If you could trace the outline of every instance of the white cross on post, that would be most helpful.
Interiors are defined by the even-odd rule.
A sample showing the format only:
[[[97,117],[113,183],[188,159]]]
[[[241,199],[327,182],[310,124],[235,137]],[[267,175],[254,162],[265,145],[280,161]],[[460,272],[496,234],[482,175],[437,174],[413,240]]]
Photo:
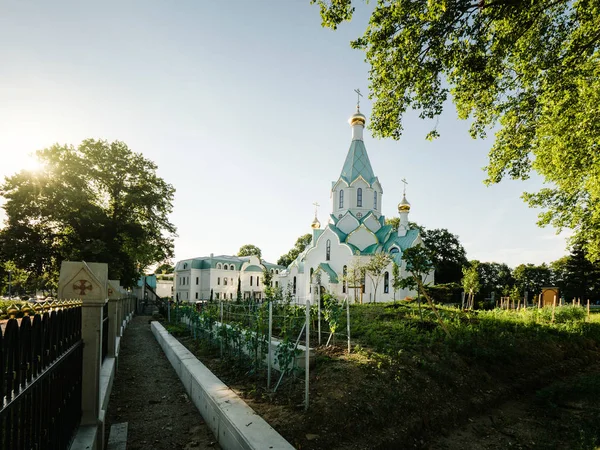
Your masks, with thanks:
[[[321,206],[317,203],[319,202],[316,202],[312,204],[315,206],[315,217],[317,217],[318,207]]]
[[[359,89],[355,89],[354,92],[357,93],[357,109],[359,109],[360,105],[360,98],[364,96],[361,94]]]

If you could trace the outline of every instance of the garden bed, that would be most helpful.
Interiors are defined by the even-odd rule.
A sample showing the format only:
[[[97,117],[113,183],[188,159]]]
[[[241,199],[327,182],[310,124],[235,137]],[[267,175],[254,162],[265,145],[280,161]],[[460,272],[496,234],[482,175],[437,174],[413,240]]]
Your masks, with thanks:
[[[257,368],[253,370],[229,358],[221,358],[220,349],[204,340],[193,340],[184,327],[171,327],[181,342],[292,444],[301,449],[341,449],[429,447],[446,434],[453,440],[454,431],[482,412],[516,399],[535,400],[534,392],[547,389],[564,379],[595,374],[600,360],[600,315],[587,322],[580,312],[567,308],[557,311],[554,324],[550,320],[549,311],[508,311],[464,312],[449,308],[441,308],[442,316],[453,336],[447,339],[427,308],[422,309],[423,319],[416,306],[410,305],[356,305],[351,308],[353,351],[350,355],[341,347],[317,347],[316,368],[310,372],[310,405],[307,414],[303,410],[304,390],[303,375],[285,377],[276,393],[266,390],[266,371]],[[562,432],[563,448],[580,448],[570,432]],[[544,442],[541,431],[536,442]]]

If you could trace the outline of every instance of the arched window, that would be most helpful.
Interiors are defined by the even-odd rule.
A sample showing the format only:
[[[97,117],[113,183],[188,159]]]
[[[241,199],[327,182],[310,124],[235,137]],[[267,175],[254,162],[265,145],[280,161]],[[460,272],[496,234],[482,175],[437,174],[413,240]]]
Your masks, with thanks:
[[[357,207],[362,207],[362,188],[358,188],[357,191]]]
[[[187,269],[187,263],[184,263],[183,268],[184,270]]]
[[[228,278],[226,277],[223,278],[223,283],[224,285],[228,285]]]
[[[217,280],[217,285],[220,285],[220,277],[218,277]]]
[[[384,293],[389,293],[389,272],[386,271],[384,275]]]
[[[377,209],[377,199],[378,201],[377,191],[374,191],[374,209]]]
[[[296,276],[294,276],[293,281],[293,293],[295,296],[296,292],[297,286],[297,281]]]
[[[222,267],[222,266],[219,262],[216,267],[217,269],[221,269]]]
[[[260,280],[259,276],[256,276],[256,286],[259,286],[259,280]]]
[[[278,285],[278,281],[275,281],[275,286],[277,289]]]
[[[340,190],[339,197],[339,208],[343,208],[344,202],[344,191],[342,190]]]
[[[235,268],[233,264],[231,265],[230,266],[230,270],[234,270]]]
[[[330,260],[331,248],[331,241],[328,239],[326,243],[326,261],[328,261]]]
[[[310,271],[309,288],[309,293],[313,292],[312,291],[313,277],[314,272],[314,268],[311,268]]]
[[[253,284],[253,276],[250,276],[250,286],[254,285]]]
[[[345,293],[346,293],[347,289],[347,267],[345,264],[343,267],[343,279],[342,292]]]
[[[390,251],[390,254],[395,254],[399,253],[399,249],[397,247],[393,247]]]
[[[277,273],[275,274],[279,274],[279,270],[274,271]]]

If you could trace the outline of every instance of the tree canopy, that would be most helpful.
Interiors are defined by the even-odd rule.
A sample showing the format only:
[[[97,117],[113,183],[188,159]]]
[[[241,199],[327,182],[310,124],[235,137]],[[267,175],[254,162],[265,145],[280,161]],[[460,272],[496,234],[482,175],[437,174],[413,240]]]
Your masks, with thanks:
[[[38,171],[22,171],[6,178],[0,189],[0,194],[7,200],[3,207],[7,216],[5,227],[0,232],[4,258],[39,279],[48,274],[58,275],[59,266],[62,260],[80,260],[109,263],[109,277],[121,280],[124,286],[132,286],[147,267],[173,256],[173,239],[176,230],[168,217],[172,210],[174,188],[156,174],[157,166],[140,154],[132,151],[122,141],[84,140],[78,147],[67,145],[57,145],[35,152],[42,168]]]
[[[377,2],[364,35],[351,42],[352,47],[363,50],[370,65],[370,97],[375,100],[370,124],[375,136],[399,139],[403,131],[402,120],[408,109],[415,109],[423,119],[435,119],[442,113],[446,100],[451,96],[460,118],[471,121],[470,133],[475,138],[482,138],[494,130],[496,138],[489,152],[486,183],[497,183],[507,176],[516,179],[527,179],[534,170],[549,184],[538,192],[523,194],[530,206],[543,208],[538,224],[575,229],[574,240],[582,242],[591,261],[600,258],[600,108],[600,5],[597,0],[541,0],[527,1],[505,0],[389,0]],[[343,22],[351,20],[357,0],[310,0],[319,5],[323,26],[335,29]],[[438,131],[434,128],[427,137],[438,137]]]
[[[296,259],[299,254],[305,250],[307,246],[311,243],[312,239],[312,234],[308,233],[307,234],[300,236],[297,240],[293,248],[285,254],[278,259],[277,264],[287,267]]]
[[[240,247],[237,256],[250,256],[254,255],[259,257],[260,259],[262,253],[260,249],[256,246],[252,244],[247,244]]]
[[[422,237],[423,243],[430,251],[432,260],[435,270],[435,283],[442,284],[456,282],[460,282],[462,275],[462,269],[467,266],[468,262],[465,249],[460,242],[458,236],[449,232],[447,229],[434,229],[430,230],[424,230]]]

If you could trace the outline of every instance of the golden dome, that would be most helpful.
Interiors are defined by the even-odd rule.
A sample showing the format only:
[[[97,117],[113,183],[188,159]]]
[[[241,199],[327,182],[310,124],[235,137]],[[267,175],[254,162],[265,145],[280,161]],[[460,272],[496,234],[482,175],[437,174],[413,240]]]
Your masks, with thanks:
[[[402,200],[398,205],[398,212],[409,212],[411,207],[410,203],[407,201],[405,196],[404,195]]]
[[[311,228],[316,229],[320,229],[320,227],[321,225],[316,216],[315,217],[311,225]]]
[[[356,113],[353,114],[348,121],[351,126],[353,126],[357,124],[364,126],[366,122],[366,116],[364,115],[357,109]]]

